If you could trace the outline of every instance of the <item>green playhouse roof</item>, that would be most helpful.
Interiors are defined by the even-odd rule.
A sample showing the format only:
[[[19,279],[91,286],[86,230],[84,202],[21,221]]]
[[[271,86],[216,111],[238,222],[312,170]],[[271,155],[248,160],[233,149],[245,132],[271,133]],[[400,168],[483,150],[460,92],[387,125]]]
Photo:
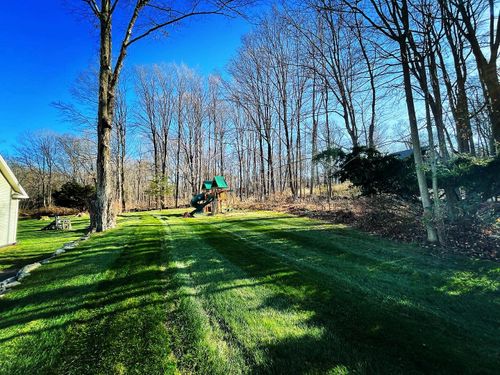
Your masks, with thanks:
[[[227,182],[226,181],[223,176],[215,176],[212,182],[212,186],[214,187],[223,188],[228,188]]]
[[[210,190],[212,187],[212,181],[210,180],[205,180],[202,185],[202,189]]]

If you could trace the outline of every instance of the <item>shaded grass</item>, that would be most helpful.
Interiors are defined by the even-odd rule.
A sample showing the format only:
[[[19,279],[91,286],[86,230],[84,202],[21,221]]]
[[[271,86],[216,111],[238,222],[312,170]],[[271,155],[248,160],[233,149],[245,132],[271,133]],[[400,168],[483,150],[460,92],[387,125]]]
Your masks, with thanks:
[[[25,265],[36,261],[42,259],[50,254],[65,243],[76,239],[83,235],[89,224],[88,215],[81,217],[71,217],[72,226],[72,230],[58,231],[53,230],[41,231],[41,229],[51,221],[47,221],[32,219],[20,219],[18,223],[17,244],[15,245],[0,248],[0,274],[9,270],[15,270]]]
[[[165,324],[165,274],[163,265],[165,254],[162,245],[163,226],[155,219],[149,216],[127,219],[120,224],[118,229],[94,236],[79,247],[65,254],[38,270],[20,286],[0,300],[0,374],[99,374],[144,373],[153,374],[174,373],[175,366],[168,347],[168,338]]]
[[[437,259],[414,247],[381,240],[346,228],[308,219],[268,213],[253,214],[183,220],[173,216],[164,216],[177,246],[172,251],[175,262],[169,267],[191,285],[190,292],[179,298],[198,305],[199,319],[211,323],[205,330],[205,338],[233,349],[233,366],[242,372],[261,373],[322,373],[326,372],[399,373],[427,372],[438,373],[494,373],[497,367],[500,344],[499,331],[498,267],[493,263],[453,257]],[[192,370],[200,359],[193,355],[185,366]]]
[[[494,373],[499,365],[500,348],[499,269],[496,263],[449,256],[437,259],[418,247],[382,240],[345,227],[293,216],[267,212],[256,212],[183,219],[177,210],[129,214],[122,218],[117,229],[98,235],[40,269],[0,301],[0,374],[155,374],[172,373],[225,374],[274,373],[278,374],[417,373]]]

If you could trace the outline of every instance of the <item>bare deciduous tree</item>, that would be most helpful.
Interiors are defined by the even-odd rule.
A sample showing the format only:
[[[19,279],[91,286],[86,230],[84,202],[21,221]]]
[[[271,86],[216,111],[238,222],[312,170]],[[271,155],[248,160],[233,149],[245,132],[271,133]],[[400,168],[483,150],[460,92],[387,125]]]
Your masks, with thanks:
[[[97,21],[99,25],[99,94],[97,118],[97,176],[96,199],[91,217],[91,225],[98,231],[103,231],[114,226],[115,217],[113,212],[112,181],[110,162],[111,158],[110,153],[111,133],[115,109],[116,89],[123,66],[131,45],[167,27],[178,23],[194,16],[234,13],[243,3],[236,0],[212,0],[178,3],[171,1],[137,0],[131,3],[118,0],[84,0]],[[112,29],[114,16],[118,11],[122,12],[121,16],[126,20],[122,38],[118,44],[116,60],[113,57]],[[139,20],[144,20],[143,25],[137,25]]]

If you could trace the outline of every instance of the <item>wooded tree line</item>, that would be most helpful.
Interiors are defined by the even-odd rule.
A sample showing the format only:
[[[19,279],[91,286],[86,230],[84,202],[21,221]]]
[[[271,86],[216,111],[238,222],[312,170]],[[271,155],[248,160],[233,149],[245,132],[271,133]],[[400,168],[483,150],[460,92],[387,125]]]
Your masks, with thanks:
[[[497,61],[500,41],[499,10],[494,1],[432,0],[366,0],[354,3],[344,0],[312,0],[275,7],[243,38],[241,46],[227,68],[227,74],[202,77],[186,66],[166,65],[135,68],[122,80],[129,89],[120,91],[118,82],[113,82],[113,105],[109,135],[109,193],[118,211],[136,207],[178,206],[199,189],[202,180],[223,173],[239,198],[257,197],[263,199],[278,194],[289,194],[295,199],[315,194],[330,199],[335,159],[323,164],[314,157],[326,150],[364,147],[395,151],[411,147],[429,240],[436,241],[438,236],[433,219],[440,209],[452,214],[457,200],[461,199],[457,186],[443,185],[438,178],[438,169],[450,161],[459,153],[485,158],[497,154],[500,140],[500,94]],[[36,188],[39,204],[49,205],[55,182],[53,173],[86,183],[94,183],[102,177],[96,167],[96,147],[103,141],[87,135],[83,137],[53,137],[37,136],[19,147],[17,163],[38,173]],[[86,116],[71,106],[72,120],[83,119],[94,127],[100,116],[94,112]],[[102,71],[88,92],[97,107],[97,90],[102,97]],[[398,105],[402,100],[406,105],[406,111]],[[398,123],[398,139],[393,128]]]
[[[407,118],[409,138],[429,242],[439,241],[437,218],[456,215],[456,201],[464,198],[456,186],[438,181],[439,169],[458,153],[484,157],[496,155],[500,144],[500,104],[497,60],[500,41],[500,11],[493,1],[468,1],[422,0],[414,2],[392,0],[351,2],[335,0],[313,0],[297,7],[276,8],[244,41],[244,45],[229,69],[232,75],[230,98],[243,112],[257,134],[259,165],[259,184],[262,196],[274,192],[277,185],[281,192],[286,186],[293,197],[304,196],[304,184],[312,193],[317,182],[316,165],[307,161],[313,160],[319,149],[368,147],[379,148],[384,145],[378,136],[384,134],[388,117],[379,115],[390,113],[395,97],[402,94],[406,103],[406,114],[392,111],[392,116],[403,116]],[[445,191],[445,200],[441,199],[441,191]],[[425,158],[423,144],[428,152]]]

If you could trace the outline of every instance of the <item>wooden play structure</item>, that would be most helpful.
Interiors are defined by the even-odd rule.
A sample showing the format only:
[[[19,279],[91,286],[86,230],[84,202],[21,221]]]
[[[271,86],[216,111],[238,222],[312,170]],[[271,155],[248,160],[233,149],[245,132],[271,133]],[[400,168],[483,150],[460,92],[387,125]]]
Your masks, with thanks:
[[[205,180],[202,184],[201,188],[202,192],[193,196],[191,200],[191,206],[195,208],[195,210],[184,216],[194,216],[194,214],[205,213],[217,214],[223,212],[224,208],[227,208],[229,196],[228,194],[229,190],[228,184],[223,176],[216,176],[211,180]]]
[[[204,208],[204,212],[208,213],[211,212],[215,214],[223,211],[224,207],[227,205],[228,197],[228,191],[229,189],[226,181],[223,176],[215,176],[213,180],[205,180],[202,185],[202,191],[207,194],[213,196],[214,198],[210,205],[206,205]]]

